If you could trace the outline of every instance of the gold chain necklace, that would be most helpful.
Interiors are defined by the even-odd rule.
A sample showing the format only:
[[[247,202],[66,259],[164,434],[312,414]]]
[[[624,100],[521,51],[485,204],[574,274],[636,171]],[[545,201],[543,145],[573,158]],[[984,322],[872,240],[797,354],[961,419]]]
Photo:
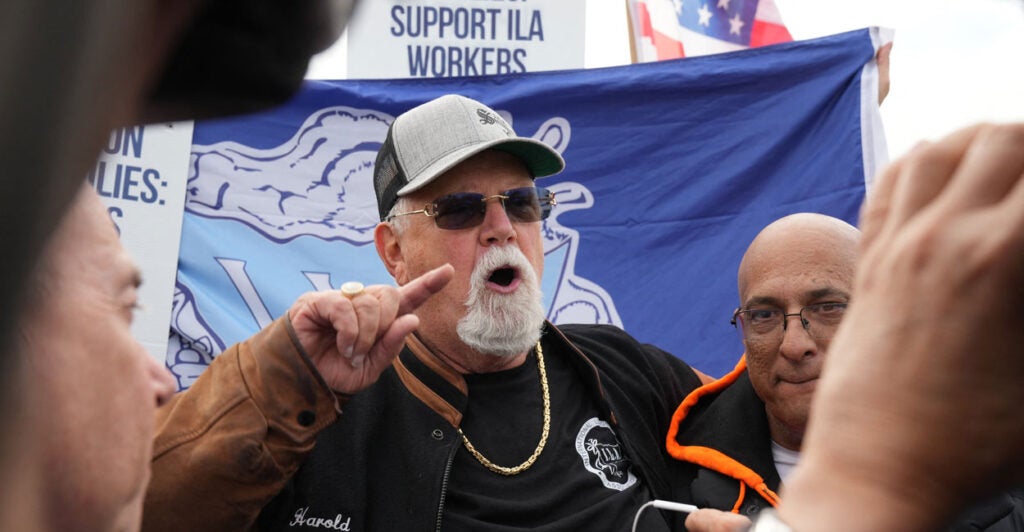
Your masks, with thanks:
[[[486,468],[496,473],[508,476],[515,475],[526,470],[532,466],[543,450],[549,435],[550,425],[550,402],[549,389],[541,344],[538,340],[536,347],[538,367],[541,383],[543,398],[543,426],[540,440],[532,455],[519,465],[512,467],[504,467],[495,464],[482,455],[471,443],[460,427],[456,429],[460,435],[467,450]]]

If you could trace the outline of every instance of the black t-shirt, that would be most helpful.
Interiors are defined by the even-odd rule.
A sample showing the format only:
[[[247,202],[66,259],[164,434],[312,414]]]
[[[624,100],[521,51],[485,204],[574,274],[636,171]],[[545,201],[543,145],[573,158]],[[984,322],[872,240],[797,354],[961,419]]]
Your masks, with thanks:
[[[442,527],[445,531],[474,530],[504,531],[519,530],[630,530],[637,509],[652,498],[648,490],[631,471],[630,461],[608,423],[598,418],[598,411],[577,372],[570,364],[565,353],[556,353],[546,341],[543,347],[551,400],[551,426],[548,442],[532,467],[516,475],[505,476],[486,469],[463,445],[457,451],[449,478]],[[494,464],[506,467],[517,466],[532,454],[540,439],[543,421],[543,400],[535,352],[519,367],[494,373],[466,375],[470,402],[463,417],[462,429],[476,449]],[[668,531],[659,511],[651,509],[644,512],[639,530]]]

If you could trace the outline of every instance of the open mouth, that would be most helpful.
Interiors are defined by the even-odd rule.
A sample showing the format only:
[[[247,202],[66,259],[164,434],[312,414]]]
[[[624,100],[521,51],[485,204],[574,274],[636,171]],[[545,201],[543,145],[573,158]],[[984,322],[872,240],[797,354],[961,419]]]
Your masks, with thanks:
[[[487,279],[489,285],[493,288],[503,292],[513,291],[519,278],[518,272],[515,268],[508,266],[495,269]]]

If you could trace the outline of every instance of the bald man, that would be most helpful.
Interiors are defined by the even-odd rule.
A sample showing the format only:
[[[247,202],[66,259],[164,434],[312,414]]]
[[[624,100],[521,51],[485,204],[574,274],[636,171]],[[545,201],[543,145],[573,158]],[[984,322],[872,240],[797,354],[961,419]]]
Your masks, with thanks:
[[[783,217],[764,228],[749,246],[741,262],[737,277],[740,306],[734,311],[732,320],[747,350],[734,370],[723,378],[693,391],[676,411],[669,432],[668,451],[673,457],[690,464],[687,491],[679,498],[703,508],[714,508],[749,516],[779,503],[779,488],[798,460],[810,413],[810,406],[829,345],[850,301],[860,232],[844,221],[820,214],[804,213]],[[962,522],[971,525],[957,530],[1016,530],[1021,515],[1014,515],[1014,499],[1004,496],[972,511]]]

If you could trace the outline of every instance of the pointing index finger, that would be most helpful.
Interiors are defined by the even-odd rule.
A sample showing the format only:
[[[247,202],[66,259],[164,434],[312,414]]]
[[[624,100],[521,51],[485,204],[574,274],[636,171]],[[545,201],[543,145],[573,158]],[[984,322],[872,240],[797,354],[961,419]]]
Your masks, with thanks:
[[[445,264],[426,273],[399,288],[401,298],[398,311],[399,315],[411,313],[431,296],[444,288],[453,277],[454,269],[451,265]]]

